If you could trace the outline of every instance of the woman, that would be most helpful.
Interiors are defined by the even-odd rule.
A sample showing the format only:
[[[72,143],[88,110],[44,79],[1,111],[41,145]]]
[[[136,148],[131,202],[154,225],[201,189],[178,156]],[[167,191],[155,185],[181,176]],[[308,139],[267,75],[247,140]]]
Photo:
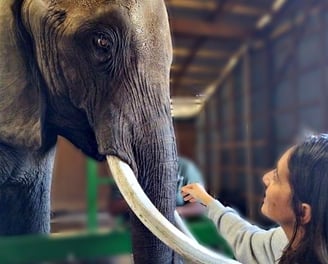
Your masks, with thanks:
[[[181,190],[185,200],[192,202],[199,201],[208,207],[208,215],[217,225],[218,229],[234,250],[236,258],[243,263],[288,263],[309,264],[328,263],[328,134],[323,134],[316,136],[311,136],[301,143],[287,150],[278,161],[276,168],[263,176],[263,181],[266,188],[264,201],[261,210],[263,214],[281,226],[268,230],[264,230],[245,221],[232,209],[224,206],[207,193],[201,185],[195,184],[185,185]]]

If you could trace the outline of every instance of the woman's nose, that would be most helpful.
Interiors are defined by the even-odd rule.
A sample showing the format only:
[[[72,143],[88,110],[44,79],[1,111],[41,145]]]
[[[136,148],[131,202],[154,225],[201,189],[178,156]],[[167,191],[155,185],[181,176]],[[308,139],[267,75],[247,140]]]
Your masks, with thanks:
[[[264,175],[262,178],[262,180],[265,186],[268,186],[270,182],[270,176],[269,175],[270,173],[269,172],[265,174]]]

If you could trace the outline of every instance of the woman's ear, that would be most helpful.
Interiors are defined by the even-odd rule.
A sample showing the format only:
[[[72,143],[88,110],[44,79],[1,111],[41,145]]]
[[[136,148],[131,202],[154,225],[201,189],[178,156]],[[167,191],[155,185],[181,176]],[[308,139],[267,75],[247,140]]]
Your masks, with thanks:
[[[22,13],[21,6],[24,1],[14,0],[8,0],[4,1],[0,1],[0,99],[0,141],[16,146],[37,149],[41,146],[41,132],[42,94],[41,89],[43,81],[39,72],[35,59],[32,39],[25,27],[21,17]]]
[[[312,214],[311,207],[310,205],[306,203],[302,203],[301,206],[302,214],[301,221],[302,219],[302,224],[304,224],[304,225],[310,222],[311,220]]]

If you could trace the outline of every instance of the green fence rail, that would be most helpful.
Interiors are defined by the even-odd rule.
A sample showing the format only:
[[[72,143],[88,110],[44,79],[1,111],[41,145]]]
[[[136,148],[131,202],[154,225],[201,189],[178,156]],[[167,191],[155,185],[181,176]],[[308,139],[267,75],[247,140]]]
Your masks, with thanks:
[[[67,261],[95,259],[105,257],[123,254],[131,252],[131,244],[130,233],[127,231],[118,232],[105,233],[100,233],[100,232],[71,235],[57,236],[59,235],[43,236],[39,235],[2,238],[0,240],[0,263],[3,264],[30,263],[42,263],[52,261]]]
[[[100,184],[114,184],[113,180],[109,178],[99,177],[97,170],[97,165],[95,161],[89,159],[87,162],[87,224],[87,231],[76,234],[33,235],[29,235],[13,237],[0,237],[0,264],[33,263],[45,263],[61,261],[89,260],[131,253],[131,234],[127,227],[124,228],[118,227],[118,230],[102,231],[98,230],[97,211],[97,189]],[[191,220],[186,223],[188,227],[200,244],[210,247],[232,258],[233,256],[232,252],[224,239],[218,235],[214,225],[209,219],[202,217],[200,218]]]
[[[41,235],[9,237],[0,239],[0,264],[33,263],[37,263],[53,261],[62,261],[89,260],[131,253],[131,235],[128,229],[103,232],[98,231],[67,235],[51,235],[47,236]],[[208,219],[199,219],[186,223],[200,244],[207,246],[223,253],[229,257],[233,257],[231,250],[226,243],[217,233],[213,224]]]

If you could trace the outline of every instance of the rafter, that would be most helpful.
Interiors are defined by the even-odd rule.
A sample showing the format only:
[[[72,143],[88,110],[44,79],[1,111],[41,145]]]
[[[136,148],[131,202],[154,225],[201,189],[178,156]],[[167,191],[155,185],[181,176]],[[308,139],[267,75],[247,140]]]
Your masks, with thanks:
[[[227,58],[231,56],[232,55],[230,52],[226,51],[218,51],[216,50],[214,51],[202,49],[198,51],[196,55],[200,57],[207,58],[216,58],[218,59],[223,58]],[[181,57],[188,56],[190,52],[189,49],[185,48],[174,47],[173,54],[175,56]]]
[[[182,80],[181,78],[180,84],[183,85],[201,85],[209,83],[205,80],[193,79],[187,78],[189,79],[184,78]],[[171,83],[174,83],[174,80],[171,79],[171,81],[170,79]]]
[[[215,1],[211,1],[189,0],[167,0],[167,6],[170,7],[175,7],[179,8],[192,9],[202,11],[214,11],[217,7],[219,2]],[[245,3],[236,3],[232,1],[231,2],[227,2],[225,6],[224,11],[227,12],[240,15],[251,16],[259,16],[268,11],[267,9],[259,7]]]
[[[243,39],[247,37],[251,34],[251,31],[243,29],[239,27],[220,22],[212,23],[208,22],[198,21],[187,19],[171,19],[170,22],[173,33],[193,36],[204,37],[234,39]]]
[[[208,66],[209,67],[201,66],[189,66],[187,70],[188,73],[203,73],[208,74],[215,73],[220,71],[220,69],[215,68]],[[175,73],[175,72],[179,72],[181,70],[181,66],[177,65],[172,65],[171,70],[171,71]]]
[[[239,5],[234,4],[236,5],[230,5],[226,7],[225,11],[227,11],[236,14],[241,15],[252,16],[256,16],[254,17],[260,16],[269,11],[266,9],[256,7],[246,6],[248,5],[243,5],[237,4]]]
[[[168,6],[183,8],[195,9],[203,11],[210,11],[215,9],[217,4],[216,3],[215,1],[207,1],[201,0],[203,1],[197,0],[166,0],[167,7]]]
[[[189,54],[183,64],[180,70],[177,74],[177,77],[174,82],[173,87],[178,87],[182,85],[180,83],[189,66],[191,65],[196,56],[198,51],[201,50],[202,47],[206,41],[206,40],[210,38],[211,36],[196,35],[196,41],[193,42],[190,53]],[[215,9],[208,14],[204,20],[208,23],[214,23],[221,14],[224,7],[224,6],[228,0],[224,0],[218,4]],[[197,29],[200,30],[200,28]]]

